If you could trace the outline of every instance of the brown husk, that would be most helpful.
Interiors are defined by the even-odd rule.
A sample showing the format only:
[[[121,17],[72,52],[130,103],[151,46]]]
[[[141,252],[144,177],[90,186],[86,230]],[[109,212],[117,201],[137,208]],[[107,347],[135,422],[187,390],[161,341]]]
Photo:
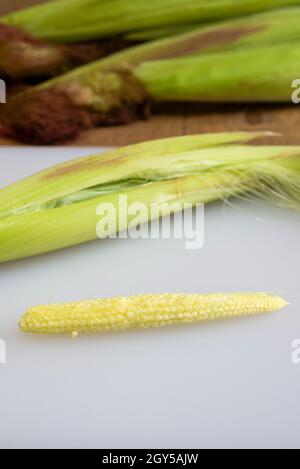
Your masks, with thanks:
[[[0,121],[5,129],[7,136],[11,137],[25,143],[37,145],[47,145],[60,142],[75,137],[81,129],[87,128],[92,125],[92,117],[83,110],[76,109],[67,95],[59,90],[43,90],[35,92],[28,92],[11,99],[1,108]]]
[[[27,42],[33,44],[43,44],[44,42],[34,37],[25,31],[19,28],[1,23],[0,24],[0,42],[5,41],[11,41],[15,40]]]
[[[9,83],[37,83],[42,80],[63,73],[72,68],[91,62],[128,47],[134,43],[118,38],[113,38],[90,42],[64,45],[50,43],[37,39],[19,28],[0,23],[0,78],[4,79]]]
[[[122,124],[127,124],[137,119],[146,118],[150,115],[149,101],[143,88],[133,77],[129,70],[112,71],[121,79],[122,87],[118,90],[113,91],[109,90],[107,95],[109,104],[107,112],[96,110],[92,103],[85,99],[86,93],[93,98],[95,92],[87,86],[72,83],[45,89],[27,86],[44,77],[62,72],[68,69],[99,58],[128,46],[128,42],[118,38],[108,39],[86,43],[67,45],[49,44],[32,37],[28,34],[17,28],[0,24],[0,58],[6,58],[6,62],[2,60],[0,67],[0,77],[8,81],[8,96],[7,103],[0,107],[0,132],[22,142],[37,145],[47,145],[56,144],[76,137],[82,130],[98,126]],[[110,77],[105,79],[109,83]]]
[[[116,52],[120,51],[138,44],[138,42],[128,41],[119,37],[113,37],[115,38],[104,39],[96,41],[91,41],[83,43],[75,43],[65,46],[68,52],[68,56],[75,66],[91,62],[107,56]]]
[[[99,126],[106,126],[128,124],[138,119],[147,119],[151,112],[150,101],[140,88],[128,78],[124,80],[124,95],[119,99],[118,104],[107,112],[99,112],[86,104],[78,105],[73,94],[68,92],[68,88],[53,87],[48,89],[38,89],[26,91],[11,98],[0,110],[0,128],[7,136],[24,143],[36,145],[49,145],[58,144],[74,138],[83,130]]]

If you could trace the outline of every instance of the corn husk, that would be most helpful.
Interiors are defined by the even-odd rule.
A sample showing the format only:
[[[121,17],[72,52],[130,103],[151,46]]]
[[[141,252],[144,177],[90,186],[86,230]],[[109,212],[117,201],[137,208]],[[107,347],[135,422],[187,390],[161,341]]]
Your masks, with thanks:
[[[265,47],[258,50],[254,48],[211,54],[205,56],[141,63],[134,71],[134,75],[143,85],[152,99],[168,101],[232,102],[291,102],[291,86],[296,77],[300,76],[300,46],[297,42],[288,44]]]
[[[300,8],[296,6],[268,11],[256,14],[245,17],[220,21],[210,24],[198,25],[200,24],[185,24],[134,32],[130,33],[125,36],[128,40],[135,41],[151,41],[164,38],[179,36],[183,39],[189,37],[197,43],[199,52],[223,51],[235,48],[246,47],[258,45],[258,46],[299,39],[300,23]]]
[[[146,96],[154,101],[190,101],[222,103],[227,102],[291,102],[291,86],[296,77],[300,76],[300,45],[296,41],[287,43],[261,47],[259,51],[254,47],[174,59],[154,60],[147,60],[136,63],[133,67],[129,68],[125,64],[123,69],[129,72],[134,79],[134,83],[138,84],[146,91],[141,97],[142,101]],[[125,83],[122,77],[122,67],[117,65],[120,56],[109,58],[98,64],[92,64],[72,72],[42,86],[43,89],[55,86],[61,87],[67,92],[69,87],[76,90],[76,86],[89,91],[89,100],[84,103],[92,108],[105,113],[112,108],[120,106],[124,96]],[[114,98],[111,101],[111,92],[113,88]],[[99,109],[99,97],[102,104]],[[136,55],[131,64],[137,59]]]
[[[119,196],[126,195],[128,203],[142,202],[149,208],[153,202],[160,204],[162,208],[160,215],[168,215],[182,209],[184,203],[205,203],[247,193],[267,197],[283,206],[300,208],[300,147],[253,146],[243,143],[262,134],[228,133],[176,138],[130,146],[107,153],[77,160],[54,167],[0,190],[0,263],[48,252],[97,239],[96,226],[98,221],[97,208],[100,204],[112,204],[116,209],[117,223],[111,235],[127,229],[134,222],[127,213],[122,213]],[[142,221],[147,222],[151,216],[150,209]]]
[[[68,82],[76,78],[84,78],[87,74],[91,75],[104,70],[109,70],[124,66],[136,66],[142,62],[166,59],[172,59],[191,56],[200,56],[207,53],[224,52],[257,47],[264,47],[300,41],[300,7],[292,7],[259,14],[249,17],[216,23],[212,25],[193,28],[187,32],[180,32],[169,37],[132,47],[90,64],[78,68],[44,84],[44,88],[56,83]]]
[[[300,40],[300,8],[295,6],[270,11],[242,18],[225,21],[199,28],[199,24],[184,24],[139,31],[135,31],[125,35],[123,39],[114,37],[107,40],[113,42],[102,43],[98,41],[98,45],[94,44],[94,50],[90,49],[85,54],[81,44],[64,45],[45,42],[35,42],[31,36],[22,37],[22,30],[16,32],[21,36],[9,41],[5,40],[0,41],[0,59],[2,74],[14,81],[20,81],[35,78],[36,82],[55,76],[86,63],[96,60],[116,50],[131,46],[133,41],[143,42],[161,38],[167,38],[167,40],[145,47],[134,49],[120,56],[116,55],[112,62],[116,59],[135,63],[141,60],[178,57],[193,54],[227,50],[235,48],[269,44],[291,40]],[[1,35],[1,27],[6,27],[0,24],[0,37]]]
[[[226,102],[291,102],[292,89],[291,84],[300,74],[299,62],[300,18],[300,8],[296,7],[256,15],[246,20],[242,19],[226,22],[200,29],[181,35],[133,47],[67,73],[44,83],[24,94],[20,94],[13,98],[0,117],[4,128],[16,139],[35,144],[50,144],[71,138],[85,126],[80,124],[77,131],[71,132],[68,128],[69,120],[55,105],[57,97],[51,92],[58,90],[66,95],[72,107],[68,113],[77,122],[76,112],[97,113],[97,125],[129,122],[122,117],[124,109],[132,111],[131,121],[144,115],[138,110],[151,101],[183,101]],[[41,90],[48,90],[50,106],[39,101]],[[39,122],[27,122],[33,115],[32,108],[33,104],[39,110]],[[51,129],[59,114],[58,133],[55,128],[50,136],[47,129]],[[68,110],[68,103],[62,108]],[[62,135],[61,129],[67,129]]]
[[[0,22],[0,61],[1,67],[0,76],[8,82],[32,84],[41,82],[52,77],[66,72],[71,69],[107,56],[118,51],[132,46],[132,41],[116,37],[84,43],[64,44],[59,44],[38,39],[28,33],[17,27],[4,24]]]
[[[56,0],[15,12],[2,18],[1,21],[20,27],[41,38],[65,42],[73,42],[95,38],[106,37],[155,28],[168,27],[175,25],[192,24],[229,18],[243,16],[284,6],[299,5],[299,0],[240,0],[236,1],[228,0],[154,0],[150,2],[145,0]]]
[[[156,60],[142,62],[130,69],[126,66],[110,70],[105,68],[89,75],[86,69],[84,74],[75,74],[67,79],[58,80],[53,84],[68,94],[76,102],[103,115],[119,109],[136,106],[148,101],[179,101],[222,103],[291,103],[292,95],[292,84],[296,77],[300,77],[300,45],[296,42],[259,48],[259,53],[256,48],[242,49],[225,52],[175,59]],[[76,96],[77,92],[80,97],[78,102]]]
[[[0,54],[1,76],[8,81],[19,82],[34,78],[42,80],[52,77],[54,75],[58,75],[63,73],[72,66],[80,65],[80,63],[71,64],[71,60],[69,60],[68,55],[64,49],[57,45],[47,44],[37,44],[19,40],[0,41]]]

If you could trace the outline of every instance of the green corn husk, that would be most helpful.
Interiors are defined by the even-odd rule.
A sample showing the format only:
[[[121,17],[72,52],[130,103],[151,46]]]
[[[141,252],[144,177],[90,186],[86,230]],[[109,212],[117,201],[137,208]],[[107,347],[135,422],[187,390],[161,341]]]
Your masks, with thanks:
[[[152,36],[167,35],[173,37],[131,48],[121,52],[113,54],[109,58],[95,62],[86,72],[92,73],[94,70],[125,63],[137,64],[142,61],[170,58],[237,49],[242,48],[269,45],[289,41],[300,41],[300,7],[292,7],[259,14],[244,18],[227,21],[199,28],[194,26],[187,32],[182,28],[171,27],[153,32]],[[36,44],[29,42],[11,41],[0,44],[0,61],[2,69],[6,74],[14,79],[21,79],[31,77],[45,77],[62,73],[79,65],[85,61],[81,54],[77,60],[73,50],[59,45],[47,44]],[[141,33],[132,34],[125,40],[133,40],[144,41],[150,39],[147,30]],[[80,68],[75,71],[74,76],[86,73],[84,68]],[[70,75],[66,74],[64,79],[63,75],[59,80],[67,79]],[[87,58],[85,62],[91,62]],[[175,32],[179,33],[174,36]]]
[[[161,216],[181,210],[183,203],[205,203],[247,193],[268,197],[284,206],[300,209],[300,147],[270,147],[245,145],[246,140],[265,135],[264,133],[240,133],[215,134],[175,138],[140,144],[115,150],[108,153],[72,161],[49,169],[5,188],[0,191],[0,263],[48,252],[97,239],[96,226],[99,220],[96,211],[99,203],[109,203],[116,207],[116,211],[119,216],[119,194],[126,195],[129,203],[142,202],[148,207],[155,202],[161,204]],[[133,222],[128,214],[121,213],[121,221],[117,215],[117,226],[111,234],[125,230]],[[165,207],[164,203],[179,204],[175,207]],[[150,221],[147,214],[142,221]]]
[[[202,169],[203,163],[199,158],[197,151],[245,142],[257,137],[264,136],[264,132],[251,133],[247,132],[233,132],[173,138],[147,142],[116,149],[107,153],[78,159],[54,167],[13,184],[0,191],[0,219],[26,211],[39,211],[42,206],[50,201],[59,199],[95,186],[100,186],[104,189],[115,182],[130,181],[150,181],[186,175],[187,170],[192,171],[196,169]],[[221,164],[220,159],[211,157],[211,164]]]
[[[297,6],[292,6],[251,15],[244,18],[232,19],[206,25],[193,24],[189,25],[185,24],[150,30],[139,31],[127,34],[126,39],[133,41],[151,41],[174,36],[179,36],[183,39],[190,37],[198,44],[199,52],[223,51],[235,48],[266,45],[284,41],[299,40],[300,32],[300,8]]]
[[[167,27],[177,25],[218,20],[235,17],[243,16],[284,6],[300,5],[299,0],[202,0],[154,0],[150,2],[145,0],[57,0],[18,11],[1,18],[1,21],[20,27],[41,38],[65,42],[72,42],[116,35],[156,28]]]
[[[241,49],[225,52],[218,52],[204,55],[174,59],[141,61],[128,70],[136,84],[141,86],[145,92],[141,99],[149,98],[154,101],[187,101],[210,102],[291,102],[291,84],[300,74],[300,45],[296,42],[275,45],[256,48]],[[104,113],[120,105],[124,97],[124,84],[122,76],[122,67],[113,68],[113,62],[117,57],[104,60],[100,65],[93,64],[74,71],[42,85],[42,89],[54,86],[60,86],[66,91],[75,84],[79,88],[88,89],[91,95],[85,105]],[[114,93],[114,100],[110,100],[112,89]]]
[[[254,47],[270,46],[278,44],[300,40],[300,6],[281,10],[277,10],[252,16],[245,19],[232,20],[194,29],[188,32],[133,47],[87,65],[78,68],[57,78],[57,83],[66,82],[76,77],[80,78],[104,70],[120,67],[125,64],[130,65],[137,65],[145,61],[149,61],[204,54],[215,52],[223,52]],[[56,82],[55,79],[44,84],[45,88]]]
[[[134,71],[134,75],[138,82],[142,83],[150,97],[155,100],[176,101],[225,102],[291,102],[291,86],[296,77],[300,76],[300,45],[296,43],[292,43],[257,49],[253,48],[245,50],[239,50],[222,53],[209,54],[205,56],[141,63]]]

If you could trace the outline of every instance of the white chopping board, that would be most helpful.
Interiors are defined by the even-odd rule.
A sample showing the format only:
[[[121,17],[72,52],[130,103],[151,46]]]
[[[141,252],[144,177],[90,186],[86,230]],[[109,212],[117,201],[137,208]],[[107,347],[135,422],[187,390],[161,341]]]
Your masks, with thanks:
[[[299,239],[300,231],[300,218],[298,214],[264,205],[234,201],[231,206],[220,203],[205,207],[205,242],[202,250],[186,250],[183,240],[111,240],[99,241],[62,251],[0,266],[0,338],[6,344],[6,364],[0,364],[0,447],[5,448],[195,448],[300,447],[300,364],[294,364],[292,343],[300,337]],[[18,320],[27,307],[36,304],[140,293],[187,292],[224,292],[228,291],[270,291],[284,296],[291,304],[285,311],[265,316],[156,330],[121,332],[95,336],[80,336],[76,341],[69,338],[27,335],[18,331]],[[0,152],[0,187],[57,163],[97,151],[90,148],[2,148]]]

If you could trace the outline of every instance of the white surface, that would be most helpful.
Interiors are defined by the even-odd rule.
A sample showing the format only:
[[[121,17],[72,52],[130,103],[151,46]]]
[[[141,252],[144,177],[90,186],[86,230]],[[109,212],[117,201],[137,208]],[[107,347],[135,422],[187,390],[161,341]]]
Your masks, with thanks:
[[[0,365],[0,447],[132,448],[291,447],[300,447],[300,366],[291,363],[292,341],[300,337],[299,242],[300,224],[298,214],[278,209],[248,204],[234,203],[233,207],[216,204],[206,208],[206,237],[204,250],[186,251],[182,240],[115,240],[101,241],[51,254],[0,266],[0,337],[7,343],[7,365]],[[76,341],[63,337],[39,337],[20,333],[17,326],[18,319],[28,306],[42,303],[146,292],[200,292],[253,291],[273,291],[286,297],[292,304],[286,311],[266,316],[159,330],[136,331],[94,336],[80,336]],[[2,149],[0,153],[0,188],[12,181],[63,160],[91,152],[91,149]]]

